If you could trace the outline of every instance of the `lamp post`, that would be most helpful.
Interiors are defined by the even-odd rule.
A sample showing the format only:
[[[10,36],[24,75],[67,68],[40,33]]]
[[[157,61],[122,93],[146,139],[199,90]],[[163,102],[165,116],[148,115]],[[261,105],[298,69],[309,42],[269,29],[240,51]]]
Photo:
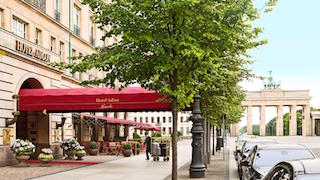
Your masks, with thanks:
[[[192,141],[192,161],[189,170],[189,176],[192,178],[201,178],[205,176],[205,166],[203,160],[202,148],[203,136],[204,131],[203,130],[201,122],[205,119],[201,116],[200,103],[200,96],[198,93],[194,95],[193,115],[192,115],[191,119],[193,123],[193,126],[191,130],[193,140]]]

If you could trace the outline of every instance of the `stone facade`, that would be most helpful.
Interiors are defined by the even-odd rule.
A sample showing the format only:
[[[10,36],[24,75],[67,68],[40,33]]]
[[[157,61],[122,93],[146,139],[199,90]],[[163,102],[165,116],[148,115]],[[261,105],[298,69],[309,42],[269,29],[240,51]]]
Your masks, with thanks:
[[[129,119],[138,122],[152,124],[153,126],[161,128],[161,131],[166,135],[170,135],[173,130],[172,129],[172,113],[170,112],[131,112],[133,113],[129,113]],[[192,122],[188,120],[189,118],[192,114],[189,112],[179,112],[178,115],[178,131],[182,132],[183,136],[191,136],[192,134],[190,133],[192,126]],[[145,136],[145,131],[141,130],[136,130],[137,133],[142,136]],[[134,129],[131,129],[130,134],[131,136],[134,131]]]
[[[96,70],[80,74],[71,74],[67,71],[61,71],[51,67],[47,63],[54,62],[69,62],[68,57],[93,53],[96,46],[100,46],[106,44],[112,44],[117,38],[107,39],[105,42],[100,40],[104,32],[98,29],[96,25],[91,23],[89,7],[83,5],[77,0],[41,1],[41,7],[33,3],[36,1],[24,0],[1,0],[0,3],[0,111],[0,166],[9,164],[14,162],[13,155],[9,150],[9,146],[15,139],[28,136],[39,147],[51,147],[57,157],[61,156],[61,150],[58,145],[60,141],[74,136],[74,132],[71,117],[71,113],[60,113],[46,114],[45,111],[41,112],[21,112],[20,121],[7,127],[6,124],[6,119],[13,119],[12,113],[18,109],[16,103],[11,96],[18,94],[21,88],[79,88],[81,80],[85,80],[95,78],[102,78],[104,74]],[[57,123],[61,123],[61,116],[67,117],[65,125],[61,128],[56,128]],[[25,120],[25,124],[21,123]]]
[[[242,104],[247,110],[247,133],[252,135],[252,107],[260,107],[260,120],[259,124],[260,130],[260,135],[265,137],[265,108],[268,107],[273,106],[277,108],[276,131],[276,136],[283,136],[283,107],[287,105],[290,109],[289,135],[293,136],[297,135],[297,123],[296,110],[297,106],[302,106],[302,113],[303,117],[302,122],[302,136],[309,136],[313,135],[314,124],[314,120],[310,120],[310,102],[311,98],[309,94],[309,90],[292,90],[270,89],[265,89],[260,91],[247,91],[246,96],[246,100]],[[239,124],[235,125],[232,125],[231,132],[232,135],[236,135],[239,130],[238,128]]]

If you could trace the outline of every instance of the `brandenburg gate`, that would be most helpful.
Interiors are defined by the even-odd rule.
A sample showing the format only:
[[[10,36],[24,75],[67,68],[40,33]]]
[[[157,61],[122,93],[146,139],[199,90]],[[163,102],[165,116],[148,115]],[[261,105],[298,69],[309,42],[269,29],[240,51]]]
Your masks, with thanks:
[[[260,118],[259,126],[260,136],[265,136],[266,124],[265,111],[266,107],[277,107],[276,126],[276,136],[283,136],[283,107],[287,106],[290,108],[289,133],[290,136],[297,136],[297,118],[296,111],[298,106],[302,107],[302,136],[309,136],[314,135],[315,119],[311,118],[310,111],[310,102],[311,98],[309,94],[309,90],[283,90],[279,88],[281,84],[276,84],[274,83],[270,72],[269,83],[264,85],[265,89],[258,91],[246,91],[246,100],[241,103],[246,108],[247,114],[247,134],[250,135],[252,134],[252,111],[253,107],[259,107]],[[233,136],[239,135],[239,123],[235,124],[232,124],[230,128],[231,134]]]

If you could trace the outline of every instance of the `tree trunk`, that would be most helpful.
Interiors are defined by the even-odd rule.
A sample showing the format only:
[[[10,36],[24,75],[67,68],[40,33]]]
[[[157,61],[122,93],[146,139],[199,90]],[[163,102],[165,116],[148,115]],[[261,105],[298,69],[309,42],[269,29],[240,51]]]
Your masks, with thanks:
[[[177,105],[178,107],[177,100],[178,99],[174,99],[172,102],[172,108],[173,124],[172,141],[172,180],[176,180],[178,179],[177,166],[177,155],[178,157],[177,148],[177,132],[178,112]]]
[[[213,137],[212,140],[213,138],[212,143],[212,155],[215,155],[215,144],[214,146],[215,142],[214,144],[215,136],[215,126],[213,124],[212,128],[212,132],[213,134],[212,137]]]
[[[207,134],[206,129],[206,119],[203,119],[205,120],[200,123],[202,123],[203,131],[204,129],[203,138],[203,143],[202,141],[203,145],[202,147],[203,161],[205,166],[207,169],[207,161],[206,146],[207,144],[206,143],[207,137],[206,132]]]
[[[208,164],[210,164],[211,158],[211,124],[209,120],[208,125],[208,139],[209,137],[208,142]]]

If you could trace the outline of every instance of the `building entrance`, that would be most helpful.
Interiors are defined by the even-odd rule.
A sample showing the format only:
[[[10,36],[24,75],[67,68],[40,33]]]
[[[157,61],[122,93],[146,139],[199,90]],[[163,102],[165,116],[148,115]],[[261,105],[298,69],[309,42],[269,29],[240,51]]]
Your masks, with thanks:
[[[36,158],[40,152],[42,148],[46,147],[50,147],[49,144],[49,117],[46,113],[38,111],[20,111],[21,114],[16,123],[16,138],[19,139],[27,139],[31,141],[37,148],[36,151],[31,158]],[[22,85],[20,89],[42,89],[43,87],[39,81],[33,78],[30,78],[25,81]]]

